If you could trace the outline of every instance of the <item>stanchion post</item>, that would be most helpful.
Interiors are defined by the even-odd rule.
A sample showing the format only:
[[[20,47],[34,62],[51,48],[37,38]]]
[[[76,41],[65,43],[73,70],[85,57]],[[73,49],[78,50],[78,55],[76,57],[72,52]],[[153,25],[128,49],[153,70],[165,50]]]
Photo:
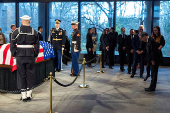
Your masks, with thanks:
[[[102,62],[102,52],[101,50],[100,59],[100,71],[97,71],[97,73],[103,73],[105,72],[101,70]]]
[[[63,71],[62,66],[62,61],[63,51],[62,49],[61,61],[61,71]]]
[[[78,86],[81,88],[88,88],[89,86],[90,85],[86,85],[85,82],[85,66],[86,62],[84,57],[83,60],[83,64],[82,62],[83,68],[83,84]]]
[[[50,72],[50,77],[49,75],[50,79],[50,113],[52,113],[52,79],[53,75],[52,77],[52,72]]]
[[[50,81],[50,113],[52,113],[52,81],[53,79],[52,72],[50,72],[50,77],[49,75]],[[56,111],[55,113],[57,113]]]

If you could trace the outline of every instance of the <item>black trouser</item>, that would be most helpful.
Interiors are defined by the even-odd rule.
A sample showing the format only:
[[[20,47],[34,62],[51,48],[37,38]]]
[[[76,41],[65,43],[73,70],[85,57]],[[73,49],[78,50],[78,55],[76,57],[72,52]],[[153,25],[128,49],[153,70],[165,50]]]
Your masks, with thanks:
[[[147,62],[147,76],[150,76],[150,74],[151,62]]]
[[[126,50],[120,49],[119,50],[120,65],[120,69],[124,69],[124,65],[126,56]]]
[[[31,88],[35,85],[36,77],[36,72],[35,61],[35,57],[18,57],[16,58],[17,68],[17,83],[18,89],[22,89]]]
[[[155,65],[151,65],[151,81],[149,89],[154,90],[156,89],[157,79],[158,73],[159,63],[156,62]]]
[[[133,61],[132,70],[132,74],[135,75],[136,71],[136,67],[138,63],[138,60],[140,60],[140,76],[143,76],[144,68],[144,62],[143,57],[144,55],[143,54],[139,54],[135,52],[134,53]]]
[[[93,52],[92,47],[90,52],[87,47],[87,54],[88,52],[87,61],[91,61],[89,60],[93,59]],[[89,62],[88,65],[91,65],[91,62]]]
[[[104,66],[104,64],[106,57],[106,49],[102,49],[102,66]]]
[[[65,57],[66,56],[69,57],[69,51],[65,50],[67,51],[64,50],[64,55],[66,55],[63,57],[63,63],[67,65],[67,63],[68,59]]]
[[[131,68],[133,63],[133,52],[132,54],[129,50],[127,53],[128,66],[128,72],[130,73],[131,72]]]
[[[112,58],[112,66],[114,66],[115,58],[115,48],[113,48],[112,53],[113,57]]]
[[[113,49],[109,50],[109,67],[112,67],[113,63],[113,50],[111,50]]]

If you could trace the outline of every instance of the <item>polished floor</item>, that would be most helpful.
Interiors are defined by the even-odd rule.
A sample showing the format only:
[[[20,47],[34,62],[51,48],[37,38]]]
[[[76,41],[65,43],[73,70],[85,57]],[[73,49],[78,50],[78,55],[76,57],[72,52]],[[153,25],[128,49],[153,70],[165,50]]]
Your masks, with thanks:
[[[170,113],[170,67],[160,67],[158,77],[157,88],[155,92],[145,92],[144,88],[148,87],[150,83],[150,77],[146,82],[137,75],[132,79],[128,73],[126,69],[125,72],[120,72],[119,65],[114,66],[113,69],[109,69],[107,65],[106,68],[102,69],[106,73],[96,73],[96,71],[99,71],[99,64],[98,66],[91,68],[87,66],[85,71],[86,79],[86,84],[89,85],[89,88],[80,88],[77,86],[83,83],[83,76],[82,70],[80,76],[74,84],[68,87],[63,87],[53,82],[53,112],[66,113]],[[21,94],[4,94],[0,93],[0,113],[48,113],[50,108],[49,105],[50,98],[49,97],[50,85],[49,81],[48,81],[33,90],[33,98],[31,102],[23,102],[19,100]],[[63,65],[64,71],[60,72],[56,72],[56,79],[64,84],[70,83],[69,82],[73,81],[74,77],[69,76],[70,72],[71,64],[70,62],[68,66]],[[139,74],[139,68],[136,73]],[[146,70],[144,74],[146,76]],[[124,67],[127,69],[127,66]]]

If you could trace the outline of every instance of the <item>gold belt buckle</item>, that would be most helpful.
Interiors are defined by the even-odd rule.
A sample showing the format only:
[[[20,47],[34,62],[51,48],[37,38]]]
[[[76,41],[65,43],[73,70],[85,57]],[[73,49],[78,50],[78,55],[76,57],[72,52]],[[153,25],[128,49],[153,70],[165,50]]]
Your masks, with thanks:
[[[58,41],[63,39],[56,39],[58,38],[52,40]]]

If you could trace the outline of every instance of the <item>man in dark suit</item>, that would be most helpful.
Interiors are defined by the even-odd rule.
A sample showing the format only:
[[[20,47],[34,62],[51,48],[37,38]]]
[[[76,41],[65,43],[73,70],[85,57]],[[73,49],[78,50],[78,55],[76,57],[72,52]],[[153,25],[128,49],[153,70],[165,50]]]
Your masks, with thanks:
[[[108,43],[109,35],[109,28],[106,28],[105,30],[105,34],[103,35],[102,42],[102,68],[105,68],[104,65],[105,60],[107,56],[107,54],[109,51],[109,46],[108,48],[109,42]]]
[[[121,33],[122,34],[118,35],[117,40],[117,42],[119,46],[118,48],[120,61],[120,71],[122,71],[123,73],[124,69],[125,71],[124,66],[126,54],[126,47],[127,35],[125,33],[125,28],[121,28]]]
[[[16,28],[16,27],[13,23],[11,26],[11,31],[9,35],[9,41],[11,42],[12,35],[14,31]]]
[[[39,25],[38,30],[39,41],[43,41],[43,36],[42,35],[43,29],[41,25],[40,27]]]
[[[127,37],[126,46],[127,57],[128,65],[128,74],[131,74],[131,66],[133,62],[133,50],[132,41],[134,37],[135,32],[134,29],[131,29],[130,31],[130,35]]]
[[[51,31],[50,35],[51,33],[50,38],[50,42],[53,46],[53,48],[55,56],[54,60],[55,62],[55,71],[56,71],[60,72],[61,70],[61,61],[62,51],[64,50],[65,44],[65,32],[63,29],[59,28],[60,26],[60,22],[62,21],[57,19],[56,18],[55,23],[56,28],[53,28],[49,31]]]
[[[117,38],[118,34],[119,33],[115,32],[115,28],[113,27],[110,28],[110,33],[109,33],[111,41],[109,41],[111,46],[109,48],[110,53],[109,51],[110,55],[109,54],[110,58],[111,59],[113,59],[109,62],[112,63],[109,65],[114,66],[114,62],[115,52],[115,48],[117,44]]]
[[[143,57],[143,51],[144,47],[143,49],[144,46],[142,46],[143,44],[141,40],[139,38],[138,34],[136,34],[135,33],[134,38],[132,41],[133,51],[134,55],[133,58],[132,73],[131,78],[133,78],[136,72],[136,67],[139,59],[140,63],[140,78],[143,78],[144,66],[143,60],[144,62]],[[139,27],[139,33],[144,31],[144,27],[145,26],[141,25]]]
[[[69,57],[70,45],[70,41],[67,35],[66,30],[64,30],[65,32],[66,39],[64,51],[64,56],[65,54],[68,58]],[[65,57],[63,58],[63,62],[66,66],[67,64],[68,59]]]
[[[140,39],[144,42],[146,42],[146,50],[145,48],[146,52],[146,57],[147,61],[151,63],[151,83],[149,88],[145,88],[145,91],[152,92],[150,91],[155,91],[157,82],[158,71],[159,63],[159,59],[157,53],[158,55],[158,51],[157,47],[158,48],[156,43],[154,39],[151,37],[150,38],[146,32],[143,32],[139,33],[139,35]]]

